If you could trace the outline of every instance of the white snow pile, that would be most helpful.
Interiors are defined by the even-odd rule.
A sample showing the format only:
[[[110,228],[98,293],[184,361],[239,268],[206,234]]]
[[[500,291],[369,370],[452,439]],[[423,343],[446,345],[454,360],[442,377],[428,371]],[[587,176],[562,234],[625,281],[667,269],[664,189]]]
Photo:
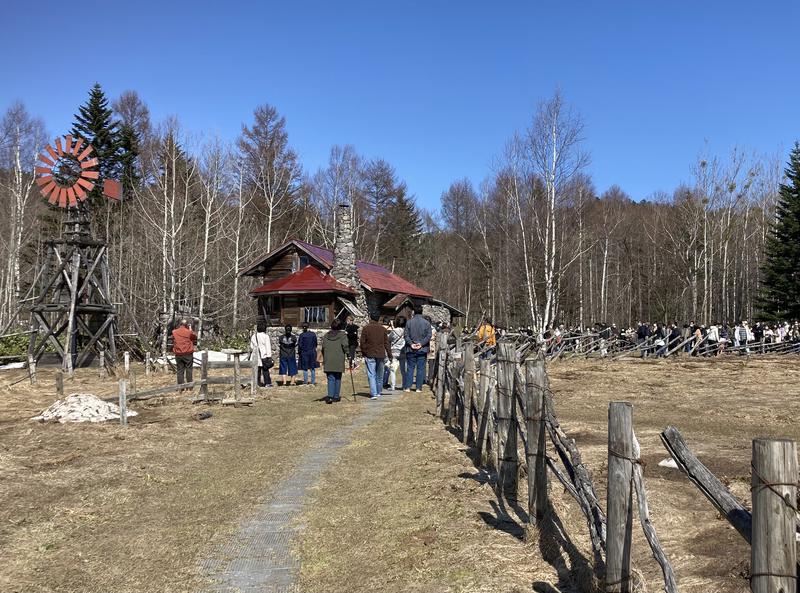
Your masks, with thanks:
[[[57,401],[39,415],[30,419],[42,422],[51,422],[56,421],[61,423],[72,422],[100,422],[120,419],[120,409],[118,405],[104,401],[92,394],[80,393],[74,393],[61,400]],[[127,417],[137,416],[136,412],[132,410],[127,410]]]

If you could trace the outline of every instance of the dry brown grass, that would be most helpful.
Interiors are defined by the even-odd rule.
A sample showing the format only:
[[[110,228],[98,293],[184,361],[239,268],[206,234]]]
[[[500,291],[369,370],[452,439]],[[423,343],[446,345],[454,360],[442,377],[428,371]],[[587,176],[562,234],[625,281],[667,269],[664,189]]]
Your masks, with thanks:
[[[521,542],[521,523],[512,511],[513,524],[499,520],[494,495],[457,440],[432,416],[433,404],[428,395],[406,394],[376,422],[363,430],[330,471],[304,518],[309,526],[298,549],[303,558],[301,582],[305,591],[420,591],[424,592],[585,591],[590,572],[586,525],[574,502],[551,480],[551,501],[562,528],[551,531],[552,537],[538,545]],[[748,546],[679,471],[656,466],[667,455],[657,435],[668,424],[677,425],[696,454],[746,503],[749,498],[749,460],[751,439],[758,436],[800,437],[797,419],[800,415],[800,369],[795,358],[730,358],[722,360],[622,361],[568,361],[552,364],[549,371],[561,425],[575,438],[593,473],[601,500],[605,498],[607,413],[608,401],[631,401],[634,405],[634,426],[642,448],[652,519],[684,592],[747,592]],[[634,539],[634,562],[648,591],[658,591],[664,584],[639,529]]]
[[[253,407],[237,409],[212,406],[213,418],[200,422],[190,417],[204,406],[195,406],[174,394],[157,403],[132,405],[140,413],[126,430],[115,424],[40,424],[27,420],[56,400],[53,371],[40,371],[40,384],[34,389],[24,381],[9,389],[7,385],[23,374],[3,371],[0,380],[0,592],[80,592],[103,593],[190,591],[197,583],[197,560],[212,547],[214,538],[224,537],[277,480],[290,473],[299,451],[357,413],[352,399],[334,407],[318,403],[323,388],[274,388],[269,401],[259,400]],[[65,392],[90,392],[102,396],[112,396],[117,386],[111,381],[100,383],[94,370],[80,370],[74,383],[66,381]],[[138,389],[170,383],[174,378],[164,375],[139,376]]]

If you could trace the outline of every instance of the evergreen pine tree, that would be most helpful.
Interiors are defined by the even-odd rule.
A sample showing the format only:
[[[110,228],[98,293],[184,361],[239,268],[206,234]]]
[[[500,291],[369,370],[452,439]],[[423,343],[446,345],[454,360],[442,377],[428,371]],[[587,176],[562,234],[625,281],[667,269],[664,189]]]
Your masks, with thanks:
[[[133,195],[133,191],[139,184],[141,180],[137,164],[139,149],[139,134],[131,125],[123,123],[120,127],[119,135],[121,152],[119,157],[120,167],[120,177],[123,188],[123,196],[129,196]]]
[[[767,320],[800,320],[800,144],[795,142],[786,171],[786,182],[780,185],[779,196],[776,212],[776,219],[771,229],[765,249],[765,262],[762,268],[762,280],[760,305],[762,317]]]
[[[71,132],[73,136],[80,137],[93,146],[94,151],[93,155],[99,159],[99,167],[100,177],[96,186],[90,194],[91,198],[98,198],[102,196],[102,179],[118,179],[120,175],[121,157],[121,139],[118,124],[112,117],[112,111],[107,98],[99,83],[95,83],[89,94],[89,98],[85,105],[79,106],[79,113],[75,115],[75,120]]]
[[[426,260],[423,242],[424,237],[422,219],[413,198],[407,196],[404,185],[402,185],[391,203],[387,208],[387,218],[390,222],[386,234],[386,251],[392,256],[397,257],[395,271],[402,276],[418,281],[426,272],[423,268]]]

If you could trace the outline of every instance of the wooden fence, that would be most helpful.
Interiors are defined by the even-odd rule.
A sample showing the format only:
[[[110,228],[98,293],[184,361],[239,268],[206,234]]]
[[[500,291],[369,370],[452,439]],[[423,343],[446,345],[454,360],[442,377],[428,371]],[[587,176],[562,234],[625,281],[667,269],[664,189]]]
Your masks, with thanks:
[[[122,368],[115,371],[118,376],[118,393],[116,397],[105,398],[105,401],[118,402],[121,410],[120,423],[127,426],[127,404],[132,401],[144,401],[178,391],[199,389],[198,396],[192,399],[193,403],[210,403],[220,402],[224,405],[240,406],[253,404],[258,390],[258,365],[251,361],[241,361],[241,355],[246,353],[241,351],[231,352],[229,361],[208,361],[208,351],[201,351],[200,356],[200,379],[188,383],[167,385],[162,387],[140,390],[136,389],[136,367],[131,367],[129,352],[124,352]],[[217,397],[209,391],[209,385],[231,385],[230,397]],[[56,394],[61,398],[64,394],[64,372],[59,368],[55,375],[55,384]],[[232,370],[232,375],[224,377],[210,377],[208,372],[213,369],[221,369]],[[144,374],[149,375],[152,370],[152,360],[148,352],[144,361]],[[107,378],[108,370],[102,359],[102,352],[98,372],[101,379]],[[242,397],[242,388],[249,385],[250,389],[249,398]],[[31,381],[36,382],[35,364]],[[242,375],[244,370],[248,371],[246,375]]]
[[[733,355],[772,355],[777,356],[800,354],[800,342],[790,341],[768,343],[763,340],[735,346],[733,342],[722,344],[718,342],[708,342],[708,335],[698,340],[693,336],[673,342],[665,341],[666,346],[658,345],[657,336],[651,336],[641,343],[615,338],[605,338],[596,333],[591,333],[578,336],[567,336],[558,341],[552,339],[544,343],[545,357],[549,360],[577,358],[603,358],[609,360],[627,359],[633,357],[656,356],[668,358],[684,352],[691,356],[714,357],[727,357]],[[525,338],[532,341],[534,338]]]
[[[478,351],[470,339],[449,344],[447,333],[437,335],[438,354],[434,389],[437,413],[444,423],[460,431],[461,441],[473,446],[474,460],[494,476],[495,494],[508,506],[518,505],[519,475],[527,475],[527,515],[526,538],[544,537],[549,524],[548,475],[554,476],[577,503],[584,516],[591,545],[595,587],[610,593],[628,593],[634,589],[631,562],[633,518],[637,514],[650,551],[661,569],[666,593],[678,592],[677,578],[659,539],[648,508],[641,451],[634,431],[633,406],[626,402],[610,402],[608,410],[608,479],[605,509],[601,503],[588,468],[583,461],[577,443],[569,437],[559,423],[546,371],[544,351],[531,348],[527,343],[499,342],[495,354]],[[673,426],[662,432],[662,442],[685,474],[751,545],[751,587],[754,592],[795,592],[798,572],[795,539],[799,524],[796,518],[797,468],[795,442],[783,439],[757,439],[753,441],[752,514],[748,512],[713,474],[695,458]]]

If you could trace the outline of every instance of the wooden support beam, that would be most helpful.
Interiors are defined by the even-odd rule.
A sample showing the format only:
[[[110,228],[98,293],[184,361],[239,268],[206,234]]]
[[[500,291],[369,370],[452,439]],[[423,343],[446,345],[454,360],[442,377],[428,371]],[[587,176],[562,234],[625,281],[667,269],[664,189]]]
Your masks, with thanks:
[[[207,383],[209,366],[208,355],[208,350],[203,350],[201,354],[201,384],[199,392],[199,398],[208,401],[208,390]]]
[[[518,467],[516,407],[514,393],[515,386],[516,356],[513,344],[506,342],[501,342],[498,346],[497,368],[498,376],[497,398],[498,468],[498,494],[507,500],[516,502],[518,497]]]
[[[32,355],[28,355],[28,369],[29,377],[31,385],[37,385],[37,378],[36,371],[37,373],[36,364],[36,360]]]
[[[105,350],[101,349],[99,352],[99,375],[100,379],[106,379],[107,375],[106,363],[105,356]]]
[[[437,359],[437,376],[435,396],[436,396],[436,413],[438,418],[443,418],[444,410],[444,400],[446,376],[447,352],[447,331],[442,331],[437,334],[437,349],[436,353]]]
[[[127,379],[119,379],[118,385],[119,391],[120,422],[123,427],[127,426]]]
[[[462,417],[461,421],[462,433],[462,443],[467,444],[470,440],[471,429],[472,407],[474,398],[475,384],[475,364],[473,344],[471,340],[465,341],[464,358],[464,383],[462,401]]]
[[[632,418],[632,405],[626,402],[610,402],[608,413],[608,477],[607,500],[607,552],[605,593],[629,593],[632,589],[630,579],[630,572],[632,529],[632,468],[634,457]]]
[[[490,362],[486,359],[481,359],[477,402],[477,441],[478,457],[482,466],[485,466],[487,462],[487,448],[489,424],[490,405],[488,393],[490,376]]]
[[[233,379],[234,398],[232,398],[238,402],[241,398],[241,380],[240,357],[240,353],[233,353],[234,361],[234,375],[233,373],[234,381]],[[382,381],[382,377],[380,380]]]
[[[753,593],[794,592],[797,586],[796,521],[798,467],[795,441],[788,439],[761,439],[752,441],[752,464],[751,491],[753,512],[752,517],[751,565],[750,584]]]
[[[527,447],[526,451],[528,482],[528,506],[529,522],[533,525],[538,525],[542,520],[547,508],[547,502],[546,429],[544,423],[545,388],[546,384],[544,360],[540,358],[534,360],[530,359],[525,362],[525,388],[526,402],[525,409],[527,440]]]

